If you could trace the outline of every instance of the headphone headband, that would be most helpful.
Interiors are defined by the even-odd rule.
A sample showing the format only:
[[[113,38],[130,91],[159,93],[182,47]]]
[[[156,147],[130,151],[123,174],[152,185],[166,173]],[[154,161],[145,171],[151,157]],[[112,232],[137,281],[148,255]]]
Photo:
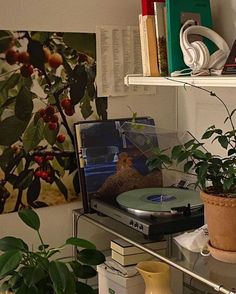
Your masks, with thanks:
[[[214,31],[207,27],[202,26],[198,25],[192,25],[184,30],[183,33],[183,39],[185,40],[186,37],[186,44],[188,44],[190,46],[191,43],[189,43],[187,37],[191,34],[200,35],[210,40],[217,45],[217,47],[225,52],[229,51],[229,48],[225,40],[218,34]]]

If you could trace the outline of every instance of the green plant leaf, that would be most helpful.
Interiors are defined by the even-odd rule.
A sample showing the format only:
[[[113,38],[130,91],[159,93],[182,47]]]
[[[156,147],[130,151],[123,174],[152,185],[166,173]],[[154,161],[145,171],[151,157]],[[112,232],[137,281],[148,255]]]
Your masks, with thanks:
[[[71,245],[77,246],[82,248],[91,249],[96,249],[96,246],[92,243],[89,241],[75,237],[72,237],[66,240],[66,244]]]
[[[20,173],[17,179],[14,184],[14,188],[17,188],[23,190],[27,188],[32,182],[34,173],[33,169],[28,169],[30,170],[25,170]]]
[[[1,239],[0,240],[0,250],[3,251],[20,250],[24,250],[22,251],[28,250],[28,246],[27,245],[24,241],[19,238],[14,237],[10,236],[8,236]]]
[[[151,171],[156,170],[160,170],[162,167],[162,162],[158,156],[157,157],[153,157],[148,159],[146,162],[147,165],[149,170]]]
[[[27,201],[30,205],[31,204],[36,200],[37,200],[40,193],[41,185],[40,180],[37,176],[31,183],[28,188],[27,193]]]
[[[77,277],[83,279],[88,279],[96,276],[97,275],[97,271],[92,267],[88,265],[83,265],[76,261],[72,261],[69,263],[73,271],[76,276]]]
[[[234,179],[235,178],[231,177],[227,179],[226,179],[223,184],[223,187],[224,191],[229,191],[231,187],[234,183]]]
[[[59,130],[59,127],[58,127],[54,130],[52,130],[48,128],[48,124],[45,124],[43,132],[44,137],[51,146],[53,146],[55,144]]]
[[[34,40],[36,40],[42,43],[43,44],[49,39],[52,34],[51,32],[40,32],[36,31],[38,32],[31,32],[31,38]]]
[[[214,133],[214,130],[208,130],[210,131],[206,131],[201,138],[202,139],[207,139],[211,137]]]
[[[87,85],[87,94],[90,98],[94,98],[95,96],[96,90],[94,84],[95,83],[88,82]]]
[[[22,253],[18,250],[12,250],[4,253],[0,256],[0,278],[4,277],[4,276],[12,271],[18,267],[21,261],[22,255]]]
[[[55,177],[55,182],[60,191],[63,195],[66,200],[68,199],[68,191],[65,185],[64,184],[59,178]]]
[[[86,70],[84,65],[76,65],[74,69],[73,68],[73,73],[70,85],[70,95],[73,106],[77,105],[82,99],[84,97],[88,79]],[[90,100],[90,99],[88,96],[87,98]]]
[[[29,266],[21,267],[19,274],[23,277],[24,281],[25,284],[29,287],[30,287],[36,284],[41,280],[45,278],[47,274],[46,273],[46,272],[37,265],[35,266]]]
[[[193,156],[197,159],[205,159],[206,157],[205,153],[203,151],[199,150],[194,150],[193,152]]]
[[[19,288],[16,288],[18,289],[13,292],[16,294],[40,294],[42,293],[39,293],[39,291],[35,286],[29,287],[22,281],[22,283],[21,283]]]
[[[77,51],[82,52],[87,54],[95,59],[96,55],[96,36],[95,34],[77,33],[66,33],[63,35],[63,39],[67,46],[68,46],[76,50]]]
[[[9,146],[18,141],[25,130],[28,124],[28,121],[24,121],[19,119],[15,116],[10,116],[12,117],[7,117],[7,118],[0,122],[0,135],[1,133],[0,140],[0,145],[7,146]]]
[[[16,98],[15,109],[15,116],[19,119],[25,121],[29,121],[31,117],[33,108],[32,94],[27,88],[23,86],[18,94]]]
[[[80,282],[77,281],[76,284],[76,293],[83,294],[95,294],[94,290],[88,285],[84,283]]]
[[[0,33],[0,52],[2,53],[6,51],[10,46],[13,39],[13,35],[12,32],[4,30],[1,30]]]
[[[236,153],[236,150],[232,148],[233,149],[229,149],[228,152],[228,156],[230,156]]]
[[[199,168],[197,173],[199,181],[201,180],[201,182],[203,178],[204,179],[207,172],[208,164],[207,162],[202,162],[201,164],[200,162]]]
[[[91,105],[91,98],[87,97],[84,97],[84,98],[81,103],[80,105],[81,113],[84,119],[87,119],[93,112]]]
[[[73,186],[76,194],[79,194],[80,192],[80,188],[79,175],[77,171],[76,171],[73,177]]]
[[[221,159],[219,158],[214,157],[210,159],[209,158],[209,162],[212,162],[213,165],[218,165],[222,166],[222,164],[223,164]]]
[[[234,109],[233,109],[230,115],[231,118],[234,114],[236,110],[236,108]]]
[[[176,159],[178,164],[182,162],[188,158],[189,154],[189,152],[187,151],[181,151],[178,155]]]
[[[36,212],[33,210],[29,208],[25,208],[27,209],[22,209],[18,211],[18,214],[22,221],[28,226],[37,231],[39,230],[40,226],[40,220]]]
[[[163,154],[159,156],[160,160],[165,164],[166,164],[170,165],[172,162],[173,161],[169,158],[170,157],[164,154]]]
[[[218,141],[223,148],[227,149],[229,142],[228,143],[228,138],[225,136],[219,136],[218,139]]]
[[[172,154],[171,155],[173,159],[177,159],[177,158],[180,154],[181,153],[183,148],[182,145],[177,145],[179,146],[174,146],[172,150]]]
[[[69,282],[71,282],[70,276],[70,272],[66,265],[62,262],[58,261],[51,261],[49,267],[49,273],[51,280],[52,280],[55,293],[55,294],[59,294],[66,293],[65,291]]]
[[[192,161],[188,161],[188,162],[184,164],[184,171],[185,173],[189,172],[189,171],[193,165],[195,163]]]
[[[18,272],[15,272],[10,278],[8,281],[8,283],[11,289],[13,290],[19,288],[23,281],[23,279],[19,274]]]
[[[12,149],[13,148],[6,148],[6,150],[5,148],[0,156],[0,167],[1,167],[3,171],[5,171],[8,165],[8,163],[14,160],[14,153]]]
[[[23,137],[23,145],[26,152],[30,152],[29,151],[34,149],[38,146],[40,142],[43,138],[44,124],[42,119],[39,119],[35,125],[35,123],[34,121],[30,123],[30,124],[25,131]]]
[[[22,76],[18,73],[16,73],[12,74],[8,79],[6,79],[0,89],[0,93],[1,92],[5,91],[6,94],[8,94],[8,91],[13,88],[18,84],[21,77]]]
[[[194,139],[190,140],[184,144],[185,149],[187,149],[195,145],[196,141],[197,140]]]
[[[94,265],[98,265],[104,262],[105,261],[105,257],[103,253],[97,250],[93,249],[84,249],[79,252],[77,257],[79,261],[80,261],[85,264]]]
[[[100,119],[105,120],[106,120],[108,115],[107,114],[108,102],[108,98],[106,97],[97,97],[95,98],[96,110],[98,115]]]

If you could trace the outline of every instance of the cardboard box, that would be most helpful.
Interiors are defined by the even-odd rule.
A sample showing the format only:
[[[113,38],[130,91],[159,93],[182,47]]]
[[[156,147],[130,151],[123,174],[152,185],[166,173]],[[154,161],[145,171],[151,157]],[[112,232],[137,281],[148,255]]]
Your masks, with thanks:
[[[143,279],[140,275],[136,275],[132,277],[126,278],[122,276],[115,272],[113,272],[109,269],[103,264],[97,266],[98,278],[99,294],[144,294],[145,292],[145,284]]]

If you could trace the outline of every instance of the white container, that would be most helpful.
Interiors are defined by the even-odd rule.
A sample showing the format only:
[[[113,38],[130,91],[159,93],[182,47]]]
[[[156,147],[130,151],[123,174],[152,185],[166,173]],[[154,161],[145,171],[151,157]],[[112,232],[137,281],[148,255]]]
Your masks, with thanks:
[[[117,273],[113,272],[109,269],[103,264],[97,266],[98,278],[99,294],[144,294],[145,292],[145,286],[143,278],[139,274],[132,277],[127,278],[122,276]]]

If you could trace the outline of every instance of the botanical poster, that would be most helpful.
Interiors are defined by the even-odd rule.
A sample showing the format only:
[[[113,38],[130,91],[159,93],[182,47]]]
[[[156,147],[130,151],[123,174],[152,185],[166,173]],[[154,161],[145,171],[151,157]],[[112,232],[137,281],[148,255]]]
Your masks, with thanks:
[[[79,184],[75,152],[75,145],[73,125],[77,121],[90,118],[106,119],[107,102],[105,97],[97,97],[96,84],[96,53],[95,34],[87,33],[40,32],[30,31],[1,31],[0,33],[0,213],[17,211],[22,207],[30,206],[35,208],[64,203],[78,198],[79,192]]]

